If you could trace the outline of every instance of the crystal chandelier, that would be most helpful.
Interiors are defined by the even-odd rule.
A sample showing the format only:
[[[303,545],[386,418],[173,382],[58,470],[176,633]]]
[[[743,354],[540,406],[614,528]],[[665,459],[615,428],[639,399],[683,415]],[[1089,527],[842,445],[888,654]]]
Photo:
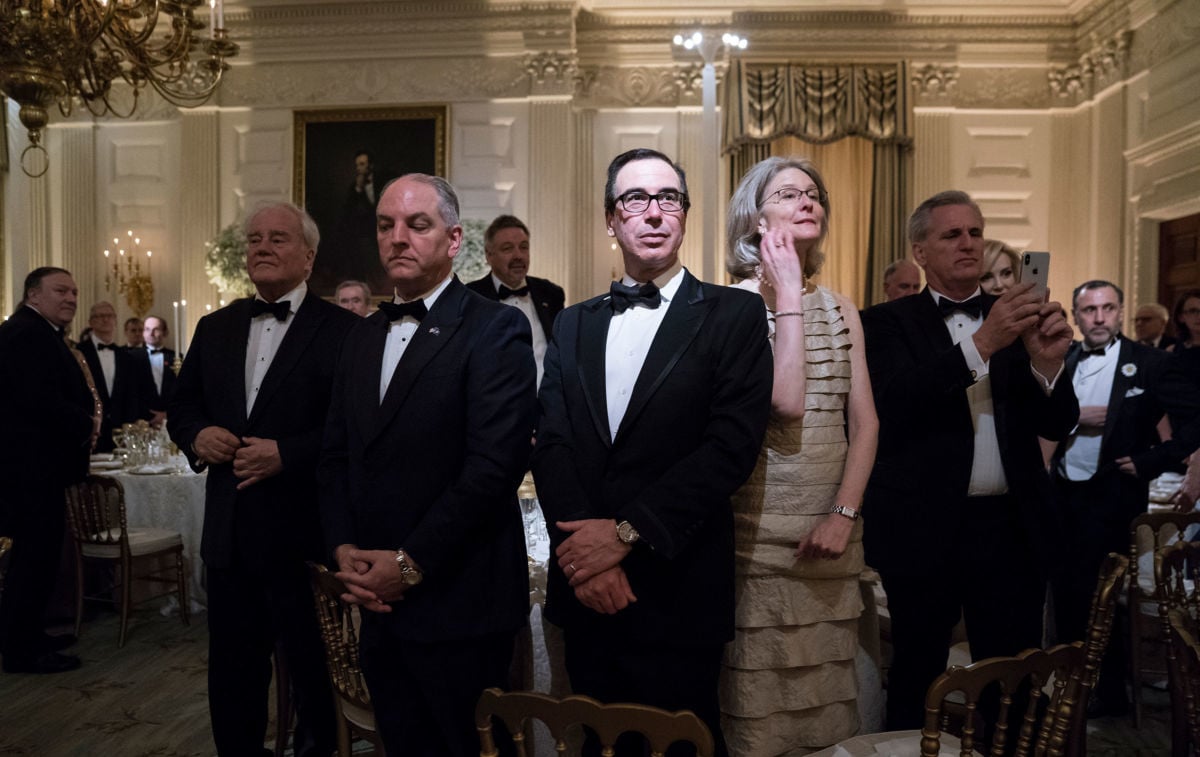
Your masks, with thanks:
[[[208,26],[193,13],[206,0],[0,0],[0,91],[20,104],[20,120],[28,130],[30,143],[20,156],[23,170],[30,176],[40,176],[48,165],[41,134],[49,119],[48,108],[56,102],[62,115],[69,116],[76,98],[97,116],[109,113],[125,119],[135,112],[139,93],[148,85],[169,102],[179,107],[194,107],[206,102],[229,67],[225,60],[236,55],[239,46],[228,40],[223,20],[222,0],[209,0],[212,29],[206,41],[199,33]],[[113,96],[113,82],[124,81],[132,89],[132,99],[124,107]]]

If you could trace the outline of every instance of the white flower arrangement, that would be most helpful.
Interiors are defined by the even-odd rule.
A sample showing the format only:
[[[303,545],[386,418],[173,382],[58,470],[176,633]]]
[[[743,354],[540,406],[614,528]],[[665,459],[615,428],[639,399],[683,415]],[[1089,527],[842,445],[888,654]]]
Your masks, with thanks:
[[[249,297],[255,290],[246,268],[247,242],[240,223],[233,223],[221,230],[216,237],[205,244],[206,251],[204,268],[209,280],[220,292]]]
[[[462,219],[463,237],[459,250],[453,262],[453,270],[464,283],[478,279],[487,273],[490,269],[487,263],[484,245],[484,235],[490,222],[474,219]]]

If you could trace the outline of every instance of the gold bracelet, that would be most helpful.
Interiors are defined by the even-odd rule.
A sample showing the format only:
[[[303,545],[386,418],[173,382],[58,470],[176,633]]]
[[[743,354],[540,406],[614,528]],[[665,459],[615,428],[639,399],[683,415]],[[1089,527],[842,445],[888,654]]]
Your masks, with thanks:
[[[799,311],[789,311],[785,312],[778,312],[773,314],[775,318],[791,316],[803,316],[803,312]]]

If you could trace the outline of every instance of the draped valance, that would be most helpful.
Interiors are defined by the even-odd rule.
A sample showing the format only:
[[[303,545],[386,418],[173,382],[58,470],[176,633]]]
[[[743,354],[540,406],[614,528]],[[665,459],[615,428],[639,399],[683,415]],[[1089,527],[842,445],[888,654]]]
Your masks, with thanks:
[[[824,144],[849,136],[861,136],[877,143],[906,145],[911,143],[906,97],[904,63],[835,65],[810,65],[798,63],[758,64],[736,60],[731,63],[725,83],[723,153],[730,153],[747,144],[766,143],[784,136],[794,136],[809,143]]]

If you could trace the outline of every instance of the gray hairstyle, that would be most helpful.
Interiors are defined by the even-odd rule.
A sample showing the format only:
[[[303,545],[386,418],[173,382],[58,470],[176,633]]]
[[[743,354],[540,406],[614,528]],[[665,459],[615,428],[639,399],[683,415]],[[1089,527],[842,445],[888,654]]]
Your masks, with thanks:
[[[905,264],[917,265],[905,257],[897,259],[888,264],[883,273],[883,280],[886,284],[892,276]]]
[[[286,201],[265,201],[255,205],[246,216],[242,226],[243,234],[248,233],[251,224],[256,217],[264,212],[277,209],[283,210],[292,214],[300,224],[305,244],[315,252],[318,248],[320,240],[320,234],[317,224],[305,210],[294,204]]]
[[[726,270],[737,279],[751,278],[760,262],[759,242],[760,242],[759,226],[765,189],[777,174],[789,168],[799,169],[813,180],[821,194],[820,204],[826,214],[818,243],[825,241],[831,212],[828,193],[823,179],[813,163],[805,158],[774,156],[761,161],[747,171],[729,202],[726,233],[727,239]],[[804,277],[811,277],[819,271],[824,260],[824,253],[817,249],[807,255],[804,264]]]
[[[380,198],[393,183],[402,179],[412,180],[432,187],[438,195],[438,210],[444,224],[449,228],[460,225],[460,205],[454,188],[447,180],[441,177],[422,173],[409,173],[396,178],[387,183],[380,194]]]
[[[1154,313],[1158,318],[1165,322],[1170,321],[1170,313],[1164,305],[1156,302],[1141,304],[1137,309],[1138,310],[1147,309]]]
[[[957,190],[947,190],[934,195],[921,203],[911,215],[908,224],[908,241],[913,244],[924,241],[932,224],[932,211],[938,207],[954,205],[965,205],[973,208],[982,220],[983,215],[979,207],[967,193]]]

